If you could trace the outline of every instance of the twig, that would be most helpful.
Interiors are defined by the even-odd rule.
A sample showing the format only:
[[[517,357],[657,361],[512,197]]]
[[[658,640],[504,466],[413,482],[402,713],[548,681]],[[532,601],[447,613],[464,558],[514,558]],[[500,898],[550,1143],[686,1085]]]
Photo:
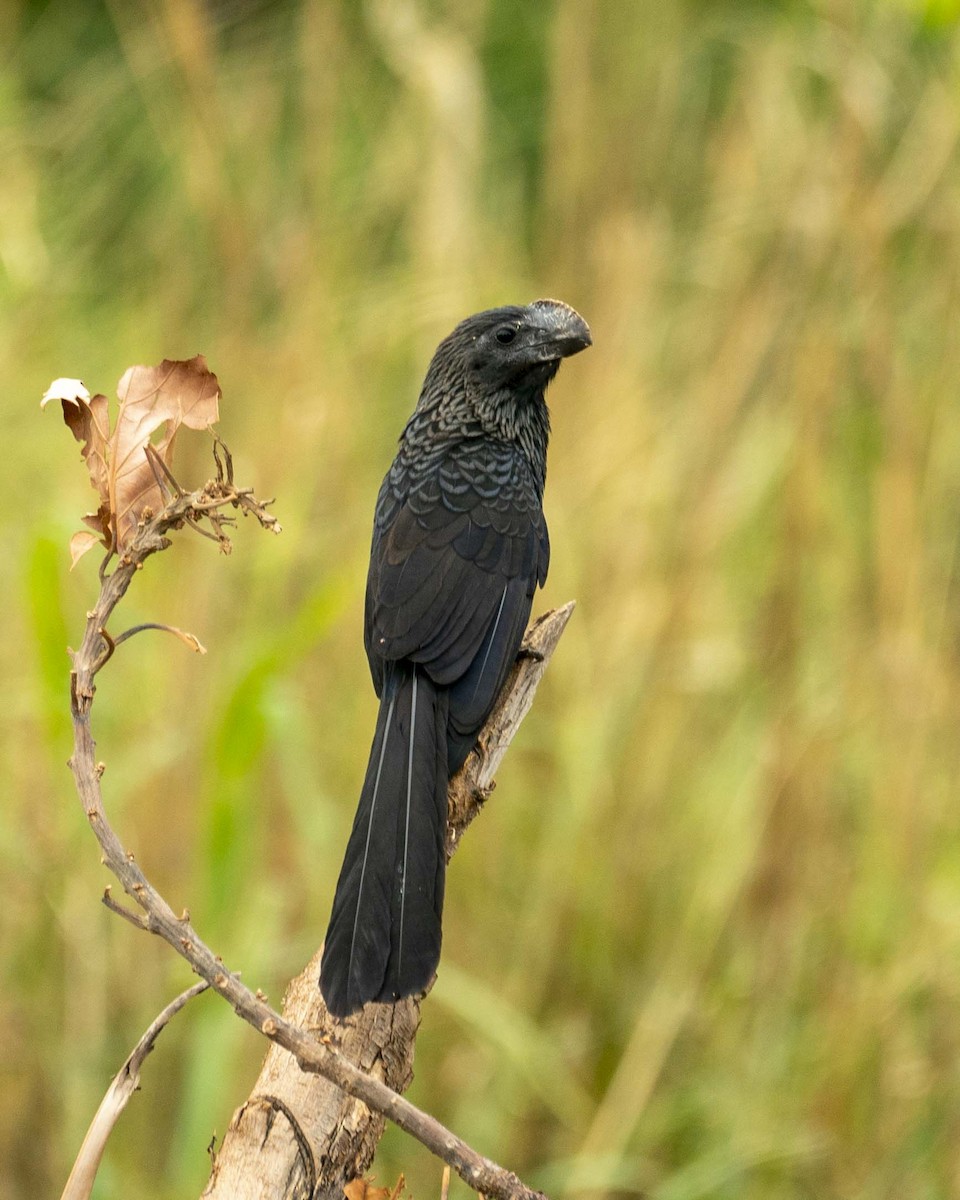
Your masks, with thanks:
[[[128,909],[113,898],[110,885],[105,888],[101,903],[111,911],[139,929],[149,931],[149,923],[147,918]]]
[[[182,488],[161,456],[153,445],[148,442],[144,449],[145,455],[150,466],[156,483],[162,497],[166,500],[168,496],[180,497],[184,494]]]
[[[100,670],[112,657],[116,647],[116,643],[104,626],[97,631],[100,637],[104,643],[105,647],[95,665],[95,672]]]
[[[194,635],[164,623],[146,622],[127,629],[113,640],[113,647],[116,648],[131,637],[138,633],[149,630],[163,631],[174,635],[196,653],[203,655],[207,653],[206,649]],[[197,530],[207,536],[206,531]]]
[[[394,1122],[453,1168],[474,1189],[498,1200],[535,1200],[537,1195],[515,1176],[482,1156],[433,1118],[415,1107],[382,1081],[358,1068],[314,1035],[283,1018],[238,979],[196,933],[186,913],[179,918],[123,846],[106,818],[90,720],[97,672],[102,665],[102,631],[146,558],[171,544],[165,533],[203,515],[217,529],[218,509],[229,504],[252,513],[265,528],[278,531],[279,525],[248,490],[237,489],[221,476],[200,491],[179,496],[142,526],[120,556],[115,570],[104,579],[96,605],[88,616],[83,642],[74,656],[71,677],[71,706],[74,728],[74,749],[70,764],[83,809],[102,849],[104,861],[146,916],[145,927],[162,937],[249,1023],[293,1056],[302,1071],[318,1073],[370,1109]],[[519,662],[480,740],[488,739],[502,758],[510,735],[496,729],[515,693],[527,696],[526,708],[552,650],[572,612],[573,604],[542,619],[538,628],[550,646],[534,645],[537,655]],[[481,768],[490,754],[473,755],[451,788],[451,821],[454,831],[448,844],[449,854],[490,789],[492,778],[481,784]],[[368,1010],[404,1008],[400,1005],[368,1005]]]
[[[90,1125],[60,1200],[86,1200],[90,1197],[97,1172],[107,1140],[116,1122],[140,1083],[140,1069],[162,1030],[177,1012],[191,999],[208,989],[207,981],[201,981],[183,992],[165,1007],[147,1029],[111,1083]]]

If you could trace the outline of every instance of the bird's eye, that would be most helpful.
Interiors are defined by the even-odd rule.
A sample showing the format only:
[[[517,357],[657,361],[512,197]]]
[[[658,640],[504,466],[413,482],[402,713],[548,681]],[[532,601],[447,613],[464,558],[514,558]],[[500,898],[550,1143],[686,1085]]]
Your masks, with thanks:
[[[517,331],[513,326],[506,326],[497,330],[495,336],[497,341],[501,344],[506,345],[510,343],[515,339]]]

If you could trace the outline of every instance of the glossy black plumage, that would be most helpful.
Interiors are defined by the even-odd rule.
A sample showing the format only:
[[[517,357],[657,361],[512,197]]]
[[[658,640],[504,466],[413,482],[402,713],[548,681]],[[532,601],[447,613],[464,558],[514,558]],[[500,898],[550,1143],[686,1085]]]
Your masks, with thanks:
[[[366,596],[365,645],[380,707],[369,764],[337,888],[322,958],[321,989],[330,1012],[343,1017],[370,1000],[389,1001],[424,990],[435,972],[440,953],[447,781],[468,755],[516,656],[537,587],[546,580],[550,546],[542,508],[549,420],[543,392],[564,358],[590,345],[590,332],[580,316],[558,301],[538,301],[528,306],[490,310],[466,319],[439,345],[377,501]]]

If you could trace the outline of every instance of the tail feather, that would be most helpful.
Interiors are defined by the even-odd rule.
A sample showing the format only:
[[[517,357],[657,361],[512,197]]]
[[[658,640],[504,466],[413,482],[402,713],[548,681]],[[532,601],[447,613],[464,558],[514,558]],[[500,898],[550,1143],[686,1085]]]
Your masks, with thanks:
[[[332,1015],[346,1016],[371,1000],[390,1001],[425,989],[439,962],[445,865],[444,844],[446,817],[447,763],[446,744],[447,694],[418,669],[396,667],[385,682],[369,763],[334,900],[321,966],[321,992]]]

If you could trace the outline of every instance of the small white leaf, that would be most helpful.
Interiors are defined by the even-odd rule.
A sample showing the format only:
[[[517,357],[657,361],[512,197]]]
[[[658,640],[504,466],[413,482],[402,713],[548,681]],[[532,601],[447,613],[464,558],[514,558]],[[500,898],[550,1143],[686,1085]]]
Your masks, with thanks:
[[[79,401],[89,401],[90,393],[79,379],[61,377],[53,381],[44,394],[41,400],[41,408],[45,407],[51,400],[67,401],[75,404]]]

